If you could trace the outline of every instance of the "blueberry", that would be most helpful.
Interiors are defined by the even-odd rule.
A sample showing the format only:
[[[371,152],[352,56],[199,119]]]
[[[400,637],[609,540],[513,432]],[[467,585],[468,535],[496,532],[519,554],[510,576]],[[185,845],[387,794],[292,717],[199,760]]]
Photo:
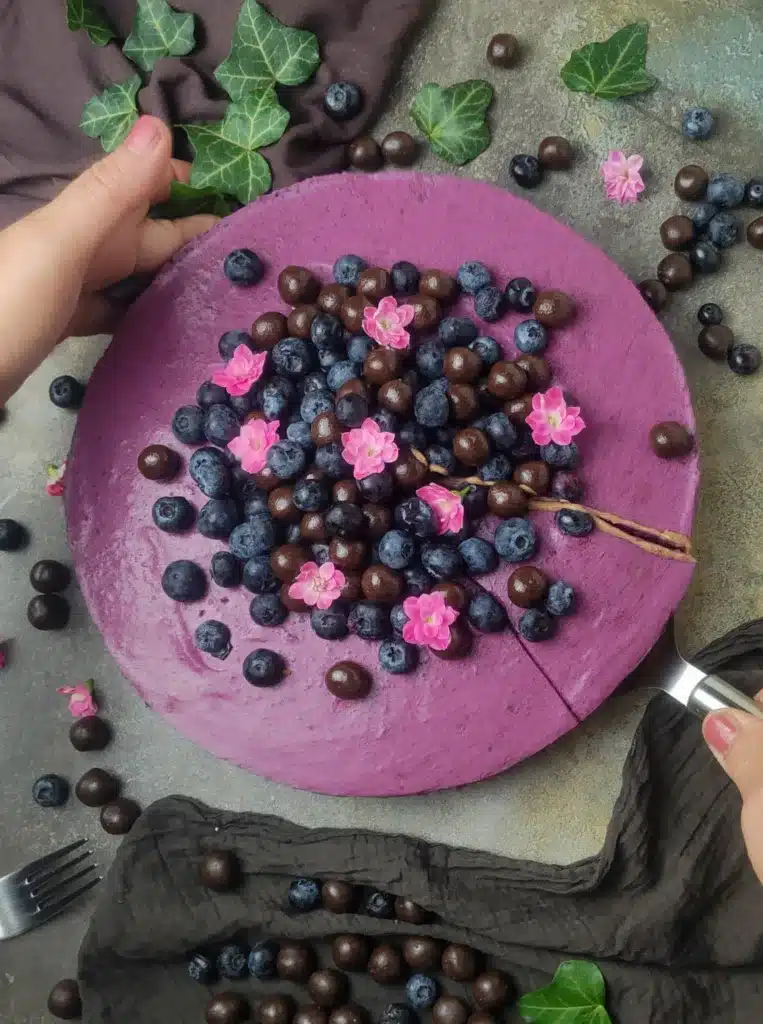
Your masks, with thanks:
[[[281,682],[286,672],[286,665],[280,654],[268,649],[258,648],[251,652],[243,662],[243,674],[247,682],[253,685],[261,687],[268,687],[276,685]]]
[[[218,344],[218,351],[221,358],[227,361],[232,358],[236,350],[241,344],[253,350],[254,346],[253,340],[251,336],[248,332],[241,330],[230,330],[223,333],[220,338]]]
[[[462,575],[465,570],[465,564],[459,549],[446,543],[426,542],[422,547],[421,560],[424,567],[430,575],[439,581],[452,580]]]
[[[302,536],[300,523],[292,523],[286,524],[284,531],[284,543],[291,544],[300,545],[303,539]]]
[[[311,552],[312,558],[319,566],[331,560],[329,545],[324,543],[316,543],[311,546]]]
[[[569,614],[574,611],[575,605],[575,593],[572,587],[562,580],[553,582],[550,586],[545,599],[545,608],[548,613],[554,616],[563,616]]]
[[[488,633],[499,632],[506,628],[508,624],[508,617],[505,609],[493,595],[486,592],[478,592],[471,598],[467,610],[467,618],[472,627],[482,632]]]
[[[356,255],[349,254],[340,257],[335,263],[333,267],[333,278],[336,283],[350,287],[356,287],[358,283],[360,273],[366,269],[368,265],[362,258]]]
[[[288,425],[286,433],[288,439],[300,445],[309,456],[313,455],[316,447],[312,439],[310,423],[300,420]]]
[[[372,414],[371,419],[379,426],[382,431],[396,433],[399,425],[399,420],[397,416],[389,410],[384,408],[379,408]]]
[[[720,248],[728,248],[736,243],[739,231],[739,224],[737,218],[728,211],[719,211],[708,224],[708,237],[713,244]]]
[[[54,405],[62,409],[79,409],[84,399],[85,387],[75,378],[69,375],[65,375],[54,378],[49,387],[49,398]]]
[[[223,661],[231,652],[231,636],[229,627],[218,620],[205,620],[196,627],[194,634],[194,643],[199,650]]]
[[[174,436],[183,443],[191,445],[202,444],[205,438],[204,429],[204,422],[205,412],[197,405],[188,405],[180,408],[174,414],[171,427]]]
[[[296,379],[305,375],[314,368],[316,361],[316,355],[314,347],[306,340],[300,338],[288,337],[278,342],[271,351],[270,355],[273,368],[279,374],[289,379]]]
[[[413,974],[406,983],[406,998],[409,1004],[413,1009],[422,1010],[432,1007],[439,995],[440,990],[438,982],[435,978],[422,974]]]
[[[423,376],[430,379],[442,377],[446,347],[440,341],[432,339],[418,346],[415,351],[416,367]]]
[[[229,588],[238,586],[241,581],[241,564],[230,552],[220,551],[212,555],[210,571],[212,580],[219,586]]]
[[[474,299],[474,304],[475,314],[482,320],[489,323],[495,322],[503,316],[504,310],[504,299],[502,291],[498,288],[493,286],[488,286],[481,289],[476,295]]]
[[[248,973],[248,948],[237,944],[231,944],[223,947],[217,958],[217,970],[220,977],[224,979],[233,980],[244,978]]]
[[[429,464],[442,467],[449,474],[456,473],[458,464],[456,459],[449,447],[442,445],[432,445],[425,449],[425,455]]]
[[[236,526],[229,535],[229,548],[236,557],[245,562],[254,557],[269,552],[278,542],[278,534],[277,525],[269,515],[262,514]]]
[[[334,411],[334,400],[329,391],[314,391],[305,394],[300,405],[300,414],[305,423],[310,424],[321,414]]]
[[[745,185],[745,194],[744,198],[747,205],[757,208],[763,206],[763,180],[754,178]]]
[[[474,296],[483,288],[492,284],[492,276],[489,270],[481,263],[477,261],[466,261],[458,269],[456,276],[459,285],[463,291]]]
[[[760,366],[761,362],[761,354],[759,349],[755,346],[751,344],[740,344],[730,347],[727,358],[730,369],[734,372],[741,375],[749,375],[756,372]]]
[[[548,341],[547,332],[544,326],[534,319],[526,319],[517,324],[514,331],[514,342],[518,350],[525,354],[536,354],[541,352],[546,348]]]
[[[27,529],[15,520],[8,518],[0,519],[0,551],[10,552],[19,550],[28,544],[29,537]]]
[[[504,412],[495,412],[486,417],[482,428],[494,447],[500,451],[509,452],[516,443],[518,438],[517,430]]]
[[[511,453],[514,459],[519,462],[537,460],[539,457],[539,446],[533,441],[530,429],[525,426],[518,428],[518,436],[517,441],[512,448]]]
[[[327,507],[330,499],[328,487],[324,481],[310,477],[298,480],[294,486],[293,499],[294,503],[299,510],[305,512],[312,512],[321,511]]]
[[[394,515],[396,526],[402,530],[421,538],[433,537],[437,531],[437,521],[431,506],[418,496],[414,495],[407,499],[396,507]]]
[[[582,482],[577,474],[565,470],[561,470],[553,474],[552,480],[551,493],[554,498],[565,501],[574,502],[580,501],[583,496],[584,490]]]
[[[280,589],[280,583],[274,575],[270,566],[270,558],[266,553],[249,558],[244,564],[241,574],[242,583],[251,593],[274,593]]]
[[[341,322],[337,317],[328,314],[320,313],[313,319],[311,326],[311,340],[317,349],[343,345],[344,331]]]
[[[532,558],[535,553],[537,546],[536,534],[532,523],[528,519],[516,517],[503,521],[496,529],[494,541],[496,549],[501,558],[510,563],[524,561]]]
[[[346,382],[357,377],[358,373],[357,366],[352,362],[348,360],[341,360],[333,365],[329,370],[327,376],[328,387],[335,392]]]
[[[691,209],[690,216],[695,228],[695,232],[699,235],[706,231],[711,220],[715,217],[718,212],[718,208],[713,204],[708,202],[700,202]]]
[[[68,801],[70,787],[66,779],[56,774],[46,774],[37,779],[33,785],[32,795],[35,803],[44,808],[55,808],[63,805]]]
[[[581,537],[590,534],[594,526],[594,519],[587,513],[579,510],[566,508],[568,509],[560,509],[555,516],[555,521],[557,526],[561,532],[567,535],[575,537]]]
[[[330,479],[341,479],[350,473],[350,468],[342,456],[342,446],[336,442],[319,447],[315,456],[315,467],[320,470]]]
[[[430,591],[433,585],[432,577],[429,574],[420,564],[415,564],[403,570],[403,574],[405,581],[407,594],[415,596],[419,596]]]
[[[505,289],[504,295],[509,308],[518,312],[527,312],[531,311],[536,300],[537,294],[535,287],[529,279],[520,277],[509,281]]]
[[[438,427],[446,424],[449,416],[449,404],[447,396],[447,380],[440,378],[418,392],[415,397],[414,404],[415,417],[420,424],[426,427]]]
[[[721,256],[719,251],[712,242],[705,239],[700,239],[693,244],[688,253],[691,262],[697,272],[704,274],[708,274],[717,272],[721,265]]]
[[[555,620],[545,612],[535,608],[531,608],[524,612],[519,621],[519,630],[523,638],[531,642],[539,642],[552,638],[555,632]]]
[[[403,629],[405,625],[409,620],[403,608],[403,603],[401,602],[392,606],[390,613],[390,621],[393,632],[397,635],[402,635]]]
[[[410,565],[416,555],[416,547],[415,542],[410,534],[402,530],[390,530],[382,536],[379,542],[379,558],[382,563],[391,569],[400,570]]]
[[[540,447],[540,451],[541,459],[550,466],[557,469],[575,469],[579,462],[579,449],[576,443],[573,442],[567,445],[561,445],[551,442],[548,444]]]
[[[264,383],[261,394],[261,407],[266,419],[270,421],[282,419],[296,396],[296,390],[293,384],[288,378],[280,376],[273,376]]]
[[[395,895],[379,890],[370,890],[367,895],[364,902],[364,910],[367,915],[377,919],[393,919],[395,915],[394,907],[395,899]]]
[[[324,514],[323,519],[325,529],[329,536],[347,539],[357,539],[365,532],[366,524],[365,516],[358,505],[348,502],[343,502],[332,505]]]
[[[335,411],[337,418],[342,425],[351,429],[360,426],[364,419],[368,417],[369,409],[368,402],[362,395],[352,394],[346,394],[336,402]]]
[[[243,248],[234,250],[227,255],[224,261],[224,273],[230,282],[239,286],[252,286],[258,284],[263,278],[265,269],[261,259],[250,249]]]
[[[344,347],[340,347],[336,345],[321,347],[318,351],[318,361],[321,368],[326,371],[338,363],[346,360],[346,351]]]
[[[491,482],[499,480],[507,480],[511,478],[513,469],[511,459],[505,454],[499,453],[490,457],[480,468],[479,473],[480,479],[486,482]]]
[[[187,973],[190,978],[200,984],[209,985],[213,984],[217,979],[217,975],[214,963],[211,959],[200,953],[194,953],[187,965]]]
[[[440,321],[438,332],[439,339],[445,348],[460,346],[466,346],[478,337],[478,329],[471,319],[464,317],[449,316]]]
[[[486,367],[490,367],[502,358],[502,353],[499,345],[496,340],[488,336],[479,336],[467,345],[471,350],[477,353]]]
[[[702,325],[717,325],[722,323],[724,318],[723,310],[718,304],[710,302],[702,304],[698,309],[697,318]]]
[[[393,292],[395,296],[399,297],[412,295],[417,293],[419,288],[420,275],[418,270],[414,264],[403,260],[393,264],[390,271],[391,275]]]
[[[487,489],[476,485],[469,485],[465,494],[462,494],[462,501],[465,513],[474,522],[484,516],[487,510]]]
[[[264,493],[258,486],[255,478],[237,465],[232,470],[232,493],[236,500],[245,503],[254,498],[261,500]],[[267,497],[265,494],[264,509],[267,509]]]
[[[222,387],[210,381],[206,381],[198,388],[196,396],[196,401],[198,405],[205,409],[210,405],[219,404],[227,404],[229,397],[228,392]]]
[[[298,392],[301,397],[311,392],[328,392],[327,374],[321,369],[313,370],[300,380],[298,387]]]
[[[199,511],[196,527],[199,533],[206,537],[213,539],[227,539],[233,530],[240,522],[240,515],[236,503],[231,499],[210,499]]]
[[[305,470],[307,463],[307,458],[304,448],[296,442],[288,440],[281,440],[274,443],[267,452],[267,464],[279,480],[291,480],[297,477]]]
[[[414,1011],[403,1003],[392,1003],[387,1005],[379,1016],[377,1024],[418,1024],[418,1018]]]
[[[155,525],[161,530],[168,533],[178,533],[190,528],[193,523],[195,511],[192,505],[183,497],[168,496],[157,499],[152,508],[152,518]]]
[[[363,364],[368,355],[374,347],[374,342],[366,334],[356,334],[351,337],[347,343],[347,357],[354,363],[359,364]]]
[[[226,447],[231,440],[239,435],[240,429],[240,422],[235,412],[227,405],[217,404],[209,407],[204,414],[204,435],[209,442],[220,447]]]
[[[326,640],[335,640],[343,638],[348,635],[348,615],[346,609],[335,602],[331,608],[323,610],[315,608],[311,611],[311,626],[316,635]]]
[[[390,501],[393,493],[393,481],[391,475],[385,472],[370,474],[370,475],[357,482],[360,492],[366,501],[376,504],[385,504]]]
[[[179,560],[171,563],[166,567],[163,573],[161,583],[164,593],[173,600],[184,603],[188,603],[200,600],[206,595],[207,589],[206,577],[202,569],[194,562],[187,560]]]
[[[236,396],[229,396],[228,403],[239,418],[243,420],[252,409],[254,404],[253,401],[253,394],[255,391],[259,392],[258,386],[254,385],[250,392],[244,395]]]
[[[357,601],[351,608],[347,622],[350,631],[363,639],[378,640],[386,638],[390,631],[389,611],[382,605],[369,601]]]
[[[290,883],[288,891],[288,901],[291,907],[302,912],[313,911],[321,906],[321,884],[316,879],[302,877],[296,879]]]
[[[696,140],[703,140],[709,138],[713,130],[714,124],[714,119],[710,110],[703,107],[691,107],[686,110],[683,116],[682,123],[682,128],[683,134],[689,138]]]
[[[229,493],[231,485],[231,473],[221,453],[216,448],[205,447],[195,450],[189,461],[189,474],[201,492],[209,498],[223,498]]]
[[[348,82],[335,82],[328,86],[324,95],[324,109],[331,118],[338,121],[344,121],[353,118],[360,112],[363,102],[361,90],[356,84]]]
[[[488,541],[479,537],[470,537],[459,544],[459,551],[465,564],[467,573],[471,576],[485,575],[496,570],[499,563],[498,555],[494,546]]]
[[[533,188],[538,186],[542,180],[543,176],[542,168],[536,156],[525,154],[518,154],[511,158],[509,165],[509,172],[517,184],[523,188]]]
[[[288,611],[282,603],[278,594],[272,593],[257,594],[251,601],[249,609],[250,617],[257,625],[265,627],[276,627],[282,624],[288,615]]]
[[[707,189],[707,200],[722,208],[732,208],[740,205],[744,199],[745,189],[744,185],[740,179],[730,173],[722,173],[711,178]]]
[[[277,958],[279,947],[275,942],[266,940],[256,943],[251,949],[248,959],[248,968],[250,975],[260,980],[270,980],[276,976]]]

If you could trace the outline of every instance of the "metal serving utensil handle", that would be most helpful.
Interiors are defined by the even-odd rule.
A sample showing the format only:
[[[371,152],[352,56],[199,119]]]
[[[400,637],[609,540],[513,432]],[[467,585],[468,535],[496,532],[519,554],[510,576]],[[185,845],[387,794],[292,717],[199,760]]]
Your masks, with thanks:
[[[759,704],[715,675],[709,675],[702,678],[688,699],[687,708],[694,714],[701,718],[705,717],[708,713],[728,709],[737,709],[748,713],[763,720],[763,705]]]

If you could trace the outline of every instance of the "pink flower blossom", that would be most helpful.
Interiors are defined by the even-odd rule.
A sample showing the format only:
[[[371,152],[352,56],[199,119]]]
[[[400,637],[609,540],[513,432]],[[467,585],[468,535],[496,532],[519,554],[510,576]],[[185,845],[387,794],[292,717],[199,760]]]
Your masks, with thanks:
[[[46,466],[46,473],[47,479],[46,488],[46,493],[51,496],[62,496],[65,488],[65,476],[67,464],[66,459],[59,465],[51,463]]]
[[[98,707],[94,700],[93,679],[73,686],[58,687],[56,692],[69,696],[69,709],[72,715],[77,718],[88,717],[97,714]]]
[[[643,165],[643,158],[639,155],[633,155],[627,158],[622,151],[611,151],[607,159],[600,166],[600,171],[604,184],[607,198],[614,199],[621,205],[636,202],[639,194],[644,191],[644,185],[640,172]]]
[[[353,475],[356,480],[361,480],[375,473],[383,472],[385,464],[395,462],[400,454],[392,432],[382,431],[374,420],[366,418],[358,428],[345,432],[341,436],[343,447],[342,454],[346,462],[354,467]]]
[[[404,349],[409,347],[410,339],[410,333],[404,328],[413,321],[415,311],[413,306],[408,304],[399,305],[394,297],[388,296],[380,300],[378,307],[369,306],[364,308],[363,331],[382,346],[398,349]]]
[[[232,357],[223,370],[217,371],[212,375],[212,382],[226,389],[231,396],[242,396],[248,393],[254,383],[258,381],[262,374],[267,356],[266,352],[259,353],[253,352],[246,345],[242,344],[235,349]]]
[[[561,388],[553,387],[546,392],[534,394],[532,400],[533,411],[526,417],[526,422],[531,428],[533,441],[539,445],[545,445],[551,442],[561,445],[571,444],[572,438],[584,429],[585,423],[579,414],[579,407],[567,407]]]
[[[329,560],[320,566],[313,562],[304,563],[296,579],[289,588],[288,593],[290,597],[302,601],[309,606],[315,606],[320,610],[328,609],[335,600],[340,597],[341,591],[346,582],[346,576]]]
[[[450,642],[450,625],[456,620],[458,613],[452,606],[448,605],[443,594],[436,591],[416,597],[408,597],[403,603],[403,609],[408,619],[403,628],[403,637],[406,642],[421,646],[427,646],[435,650],[445,650]]]
[[[278,432],[279,424],[278,420],[268,422],[262,419],[251,419],[242,425],[239,435],[228,443],[228,448],[240,462],[242,468],[249,473],[258,473],[266,466],[268,449],[279,439]]]
[[[436,522],[438,535],[448,532],[458,533],[463,526],[464,518],[464,512],[463,503],[460,495],[436,483],[431,483],[418,489],[415,494],[432,508]]]

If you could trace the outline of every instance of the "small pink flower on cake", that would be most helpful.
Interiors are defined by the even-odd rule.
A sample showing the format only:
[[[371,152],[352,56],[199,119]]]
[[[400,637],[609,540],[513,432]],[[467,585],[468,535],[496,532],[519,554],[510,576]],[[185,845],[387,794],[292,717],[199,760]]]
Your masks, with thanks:
[[[581,417],[579,407],[567,406],[562,390],[556,386],[543,393],[533,394],[532,403],[533,410],[525,419],[532,432],[532,440],[537,444],[543,446],[552,442],[561,445],[569,445],[574,437],[584,429],[585,423]]]
[[[338,599],[346,582],[346,577],[332,562],[328,561],[319,566],[314,562],[307,562],[302,566],[298,576],[289,588],[288,593],[291,598],[303,601],[306,605],[323,610],[328,609],[334,601]]]
[[[228,448],[239,461],[243,470],[252,474],[260,472],[266,466],[268,449],[279,439],[278,433],[279,421],[266,421],[262,419],[252,419],[244,423],[238,436],[228,443]]]
[[[45,489],[47,494],[51,496],[62,496],[65,488],[65,476],[67,464],[66,460],[59,465],[51,463],[46,466],[46,475],[47,481]]]
[[[458,616],[458,612],[446,602],[444,595],[438,591],[416,597],[408,597],[403,603],[403,610],[408,619],[403,628],[403,639],[408,643],[420,646],[425,646],[435,650],[446,650],[451,640],[450,627]]]
[[[358,428],[345,432],[341,436],[343,447],[342,455],[346,462],[354,467],[353,475],[356,480],[361,480],[373,474],[382,472],[386,464],[395,462],[400,454],[394,439],[394,433],[382,430],[376,422],[370,418],[366,418]]]
[[[73,686],[57,687],[57,693],[69,696],[69,709],[71,714],[77,718],[89,717],[97,714],[98,708],[94,698],[93,680],[87,680],[86,682],[77,684]]]
[[[640,193],[644,191],[644,185],[640,172],[643,165],[643,157],[635,154],[627,158],[622,151],[611,151],[607,159],[600,166],[600,171],[603,181],[607,198],[615,200],[621,205],[636,202]]]
[[[266,352],[258,353],[252,352],[246,345],[241,344],[235,349],[232,357],[223,370],[217,371],[212,375],[212,382],[224,388],[232,396],[242,396],[247,394],[251,388],[260,378],[263,372],[267,356]]]
[[[389,296],[381,299],[377,307],[369,306],[364,308],[363,330],[371,338],[382,346],[397,349],[404,349],[409,347],[410,341],[410,334],[405,328],[412,322],[415,312],[413,306],[407,304],[399,305],[394,297]]]
[[[464,512],[463,503],[460,495],[438,484],[432,483],[418,489],[415,494],[430,506],[434,514],[438,534],[443,534],[447,532],[457,533],[462,529],[464,521]]]

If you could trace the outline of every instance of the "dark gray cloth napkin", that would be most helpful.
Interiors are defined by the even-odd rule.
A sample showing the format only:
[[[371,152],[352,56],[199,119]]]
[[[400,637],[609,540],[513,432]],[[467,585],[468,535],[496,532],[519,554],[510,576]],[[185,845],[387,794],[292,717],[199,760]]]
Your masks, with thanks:
[[[364,832],[306,829],[272,817],[217,811],[185,797],[169,797],[148,808],[120,849],[79,955],[85,1023],[192,1024],[202,1021],[208,991],[189,980],[184,963],[189,952],[231,939],[301,938],[313,944],[325,964],[330,936],[350,932],[393,940],[414,932],[470,944],[513,977],[521,992],[546,984],[562,959],[595,959],[606,977],[610,1012],[616,1024],[758,1024],[763,1020],[763,890],[749,866],[739,830],[739,795],[701,742],[699,724],[664,695],[651,702],[635,738],[623,772],[623,786],[601,854],[568,867],[545,866],[401,837]],[[294,875],[345,879],[410,897],[438,914],[438,924],[421,927],[323,911],[298,916],[288,910],[284,895]],[[708,670],[721,670],[725,678],[750,694],[763,687],[763,623],[760,619],[709,645],[695,660]],[[202,888],[197,881],[198,862],[205,849],[233,849],[242,860],[246,879],[238,892],[219,895]],[[386,1003],[402,999],[402,987],[379,987],[366,975],[352,975],[352,996],[375,1016]],[[284,990],[306,1003],[306,992],[286,983],[226,983],[256,998]],[[468,997],[468,988],[449,983],[450,992]],[[506,1021],[520,1019],[509,1010]]]

